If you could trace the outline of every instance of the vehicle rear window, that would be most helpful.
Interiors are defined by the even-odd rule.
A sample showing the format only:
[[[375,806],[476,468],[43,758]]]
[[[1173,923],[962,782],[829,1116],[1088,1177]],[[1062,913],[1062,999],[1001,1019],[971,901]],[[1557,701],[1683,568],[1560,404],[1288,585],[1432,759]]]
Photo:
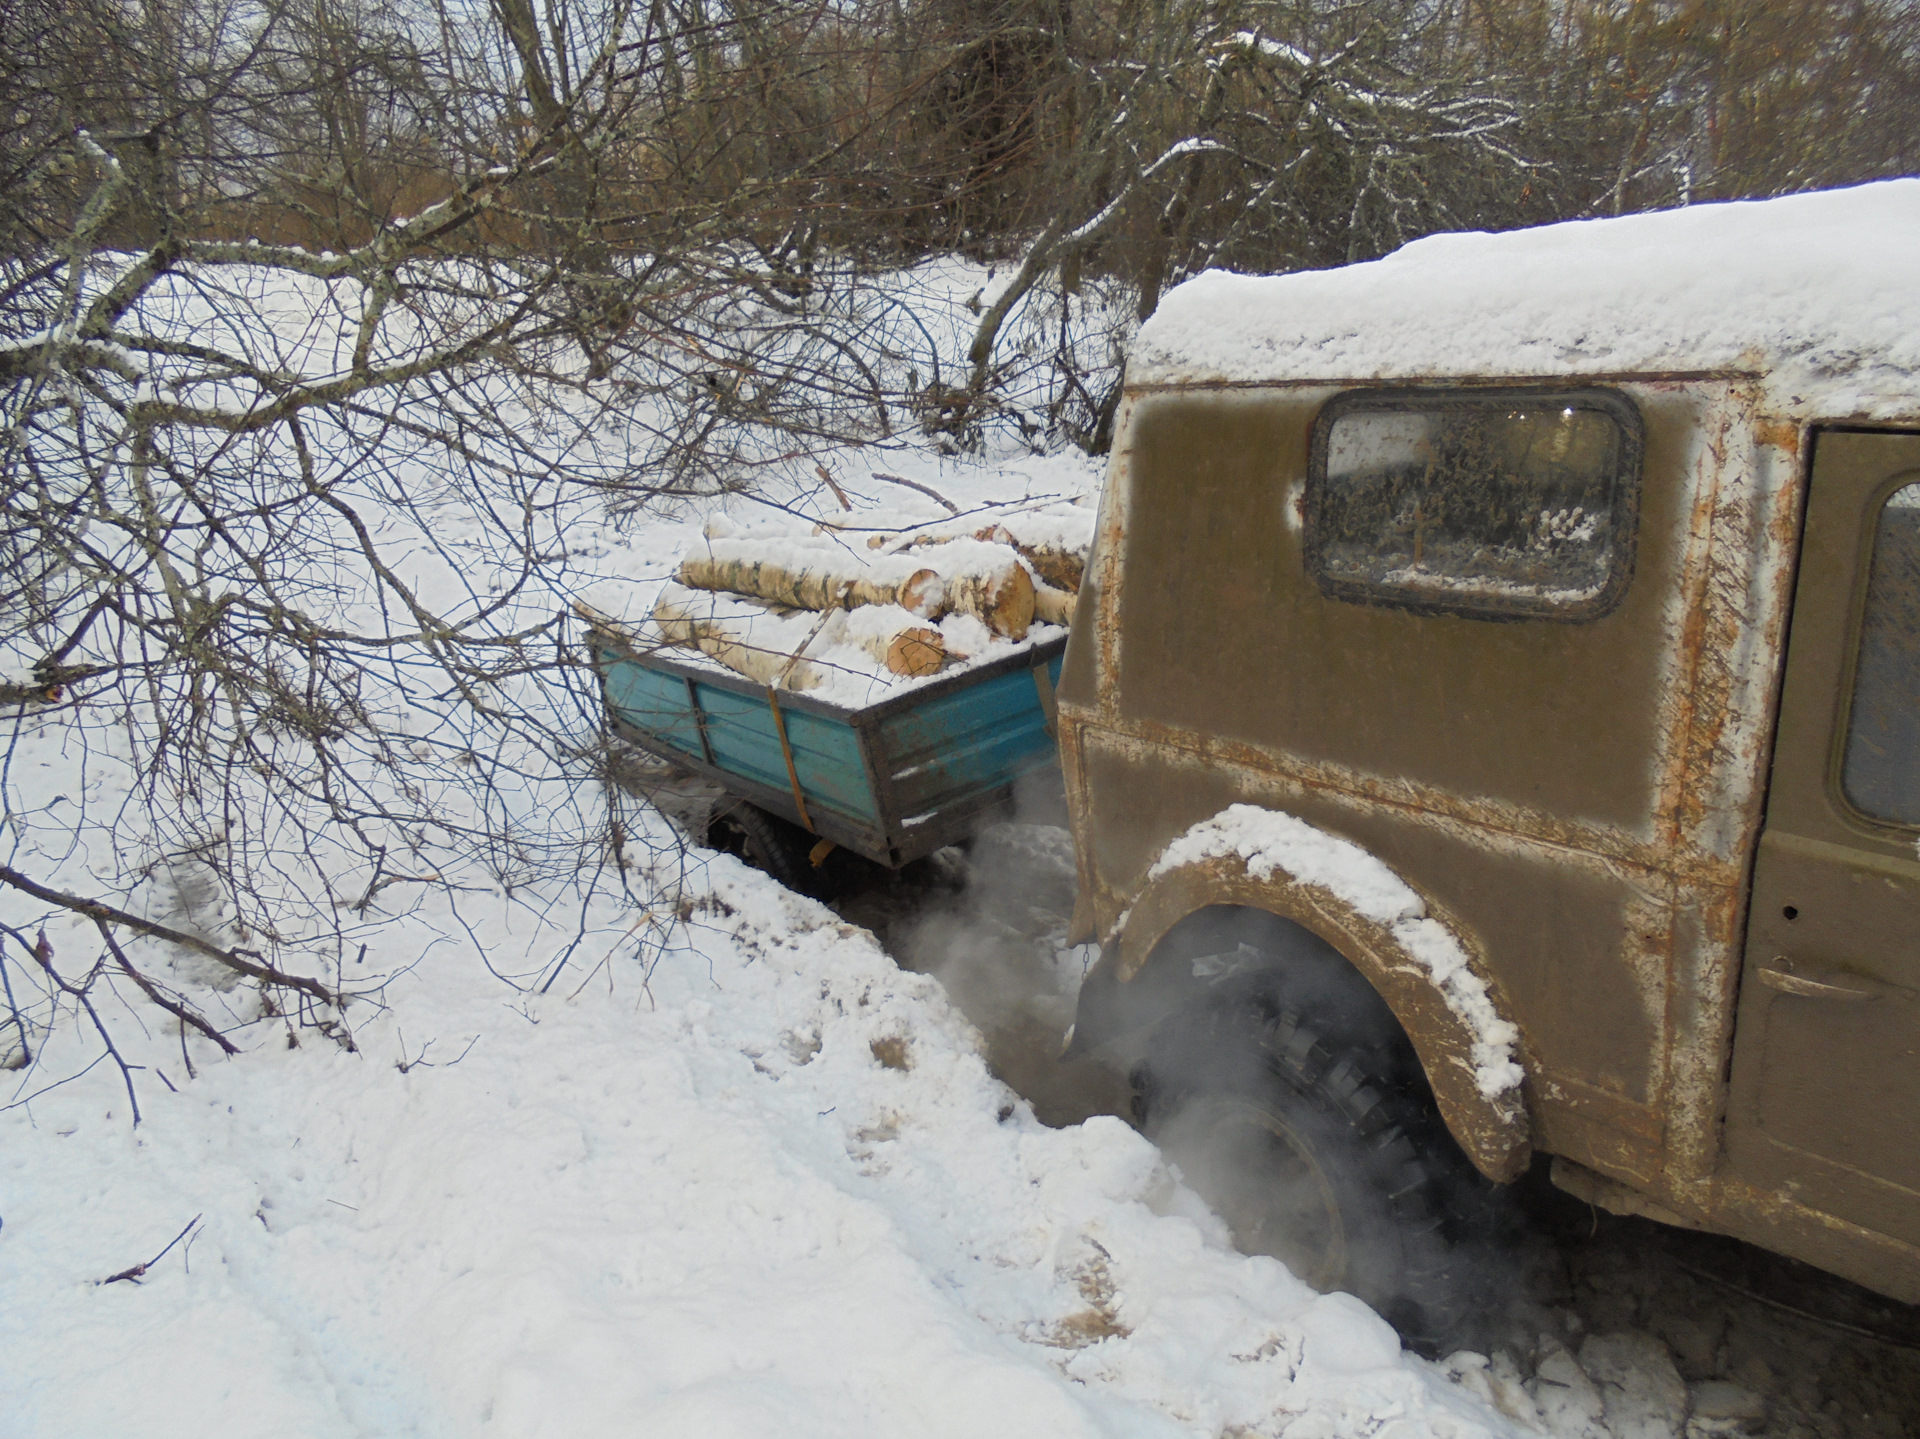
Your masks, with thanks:
[[[1920,481],[1899,487],[1884,503],[1876,525],[1871,564],[1861,624],[1842,776],[1847,801],[1865,815],[1903,825],[1920,826]]]
[[[1336,397],[1323,408],[1314,432],[1306,501],[1306,563],[1324,590],[1342,599],[1499,618],[1590,619],[1614,607],[1631,576],[1642,435],[1638,412],[1622,394],[1596,389],[1558,391],[1488,389],[1467,391],[1355,391]]]

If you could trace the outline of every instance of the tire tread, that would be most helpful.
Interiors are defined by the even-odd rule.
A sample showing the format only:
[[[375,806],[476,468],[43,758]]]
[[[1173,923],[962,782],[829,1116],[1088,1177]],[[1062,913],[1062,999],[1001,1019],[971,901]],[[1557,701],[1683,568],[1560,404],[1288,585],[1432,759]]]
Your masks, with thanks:
[[[1135,1115],[1150,1135],[1190,1100],[1227,1094],[1260,1102],[1300,1103],[1352,1136],[1356,1157],[1400,1241],[1393,1263],[1375,1265],[1376,1276],[1392,1274],[1387,1284],[1361,1282],[1361,1297],[1383,1311],[1409,1342],[1422,1349],[1438,1349],[1471,1302],[1454,1261],[1447,1222],[1448,1200],[1466,1162],[1419,1098],[1378,1075],[1384,1067],[1374,1047],[1345,1042],[1293,1008],[1241,1003],[1208,1006],[1171,1016],[1155,1033],[1148,1062],[1135,1072]]]

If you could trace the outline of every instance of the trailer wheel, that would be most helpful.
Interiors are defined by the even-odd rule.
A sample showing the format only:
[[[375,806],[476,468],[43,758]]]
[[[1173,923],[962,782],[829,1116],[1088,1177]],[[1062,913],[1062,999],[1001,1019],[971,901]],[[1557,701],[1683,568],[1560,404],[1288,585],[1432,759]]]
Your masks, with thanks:
[[[1449,1202],[1470,1166],[1433,1115],[1380,1069],[1377,1053],[1337,1041],[1292,1010],[1269,1014],[1234,1005],[1174,1015],[1155,1031],[1146,1061],[1133,1072],[1136,1119],[1223,1219],[1243,1252],[1272,1255],[1315,1289],[1349,1291],[1375,1308],[1417,1349],[1437,1353],[1456,1337],[1475,1300],[1445,1228]]]
[[[844,868],[831,854],[826,865],[814,866],[810,855],[819,839],[803,829],[750,803],[737,803],[716,817],[710,827],[709,842],[714,847],[734,854],[795,892],[824,899],[836,889]]]

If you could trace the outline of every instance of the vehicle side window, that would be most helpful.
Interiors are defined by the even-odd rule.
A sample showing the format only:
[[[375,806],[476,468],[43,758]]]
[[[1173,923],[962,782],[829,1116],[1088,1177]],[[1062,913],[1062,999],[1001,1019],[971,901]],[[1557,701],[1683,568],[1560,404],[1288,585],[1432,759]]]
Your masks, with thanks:
[[[1631,577],[1642,433],[1638,412],[1623,395],[1607,390],[1489,391],[1356,391],[1330,400],[1316,423],[1306,499],[1305,562],[1324,590],[1342,599],[1496,618],[1590,619],[1614,607]]]
[[[1920,485],[1920,481],[1898,488],[1883,505],[1877,523],[1859,641],[1842,776],[1845,798],[1865,815],[1903,825],[1920,826]]]

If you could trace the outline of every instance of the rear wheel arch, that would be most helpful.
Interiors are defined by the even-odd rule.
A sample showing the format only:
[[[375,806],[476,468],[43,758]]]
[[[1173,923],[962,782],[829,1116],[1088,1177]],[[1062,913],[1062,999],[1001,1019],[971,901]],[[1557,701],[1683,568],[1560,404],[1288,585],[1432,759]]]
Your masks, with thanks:
[[[1442,1121],[1473,1164],[1487,1178],[1503,1183],[1523,1173],[1531,1159],[1530,1126],[1521,1090],[1513,1086],[1491,1096],[1483,1092],[1479,1077],[1486,1051],[1485,1034],[1463,1017],[1430,963],[1411,951],[1402,935],[1321,886],[1299,882],[1280,869],[1264,877],[1249,873],[1244,860],[1230,853],[1179,866],[1154,878],[1135,900],[1117,934],[1110,938],[1088,990],[1111,997],[1091,1016],[1084,998],[1081,1013],[1102,1028],[1131,1007],[1119,994],[1130,990],[1165,1006],[1193,980],[1178,972],[1187,953],[1180,940],[1211,915],[1260,916],[1270,935],[1300,934],[1338,955],[1391,1018],[1423,1070]],[[1508,1018],[1472,946],[1461,941],[1460,928],[1435,915],[1430,904],[1427,915],[1456,940],[1495,1015]]]

